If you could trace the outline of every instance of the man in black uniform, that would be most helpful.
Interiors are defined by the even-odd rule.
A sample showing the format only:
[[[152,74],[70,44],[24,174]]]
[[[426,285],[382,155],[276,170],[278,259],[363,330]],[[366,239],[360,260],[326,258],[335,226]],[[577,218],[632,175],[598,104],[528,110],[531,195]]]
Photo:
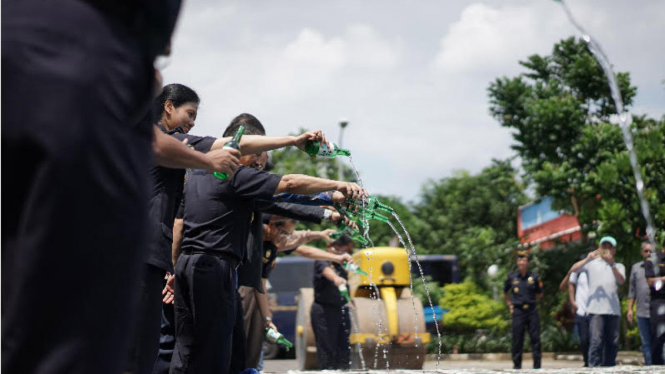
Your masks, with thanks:
[[[656,266],[653,261],[651,256],[644,261],[645,276],[650,290],[650,312],[652,360],[653,365],[665,365],[665,354],[664,350],[665,346],[665,241],[661,251],[656,252]]]
[[[543,296],[542,282],[537,274],[528,271],[529,262],[528,253],[525,251],[518,251],[516,261],[518,270],[509,274],[504,285],[504,297],[512,315],[512,354],[514,365],[514,369],[521,369],[525,328],[528,328],[531,342],[533,359],[533,367],[537,369],[541,367],[541,360],[540,323],[535,301]]]
[[[246,258],[248,231],[255,206],[252,202],[257,199],[270,200],[273,195],[284,192],[300,194],[310,194],[332,190],[338,190],[348,197],[358,198],[364,193],[360,187],[352,183],[334,181],[302,175],[276,175],[241,166],[231,179],[225,180],[216,179],[210,172],[196,171],[188,178],[184,192],[184,235],[181,254],[176,263],[175,294],[176,329],[176,344],[171,365],[171,373],[225,373],[229,372],[232,332],[236,317],[237,275],[236,268]]]
[[[310,318],[315,337],[319,370],[345,370],[349,368],[349,339],[351,326],[350,322],[349,309],[347,302],[341,294],[338,287],[347,283],[348,277],[347,272],[340,264],[326,261],[316,261],[314,267],[314,299],[310,312]],[[353,243],[351,239],[344,235],[328,245],[334,253],[352,253]]]

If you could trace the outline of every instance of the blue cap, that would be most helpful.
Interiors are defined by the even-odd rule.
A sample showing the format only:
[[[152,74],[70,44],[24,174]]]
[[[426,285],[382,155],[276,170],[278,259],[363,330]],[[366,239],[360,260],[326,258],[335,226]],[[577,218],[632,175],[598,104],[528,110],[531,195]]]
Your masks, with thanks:
[[[616,247],[617,245],[616,239],[610,236],[605,236],[600,239],[599,245],[601,245],[605,242],[607,242],[611,244],[612,246]]]

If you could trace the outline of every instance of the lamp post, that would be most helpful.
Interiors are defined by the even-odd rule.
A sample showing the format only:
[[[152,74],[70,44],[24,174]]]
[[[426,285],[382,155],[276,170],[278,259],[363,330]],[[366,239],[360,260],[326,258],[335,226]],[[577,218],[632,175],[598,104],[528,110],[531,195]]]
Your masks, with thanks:
[[[342,117],[339,122],[340,129],[338,147],[343,148],[342,141],[343,143],[343,133],[345,128],[348,124],[348,120],[346,118]],[[340,156],[337,158],[338,170],[338,180],[343,182],[344,178],[343,171],[343,167]]]

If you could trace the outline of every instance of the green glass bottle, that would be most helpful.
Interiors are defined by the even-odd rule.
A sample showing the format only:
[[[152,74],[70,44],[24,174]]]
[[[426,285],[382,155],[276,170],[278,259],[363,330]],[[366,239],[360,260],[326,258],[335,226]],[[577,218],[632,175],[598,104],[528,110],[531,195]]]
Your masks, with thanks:
[[[355,274],[359,274],[364,276],[368,276],[368,273],[361,269],[358,265],[354,263],[350,263],[345,261],[343,265],[346,270]]]
[[[368,240],[361,235],[359,231],[353,228],[348,226],[343,222],[339,222],[337,226],[339,231],[331,234],[330,236],[334,241],[343,235],[347,235],[353,240],[360,243],[361,245],[366,246],[369,244]]]
[[[338,289],[341,295],[347,303],[350,303],[351,299],[350,298],[349,292],[347,286],[344,284],[342,284],[338,286]]]
[[[385,204],[380,202],[377,198],[373,196],[369,196],[369,197],[365,199],[366,209],[377,210],[381,210],[392,214],[394,212],[393,208]],[[348,203],[356,205],[361,209],[362,205],[362,199],[355,200],[349,199],[347,201]]]
[[[270,342],[282,345],[286,347],[287,351],[291,348],[293,347],[293,343],[292,343],[286,339],[283,335],[274,329],[273,329],[269,327],[265,329],[265,333],[264,334],[266,339]]]
[[[339,148],[335,143],[329,143],[330,147],[315,141],[308,141],[305,146],[305,152],[311,156],[320,157],[330,158],[334,158],[338,156],[347,156],[347,157],[351,155],[350,151],[345,149]]]
[[[244,125],[240,125],[231,141],[227,142],[222,149],[232,149],[239,150],[241,149],[240,145],[240,141],[245,129]],[[222,180],[226,180],[229,176],[227,173],[213,172],[214,176]]]
[[[377,220],[385,223],[389,222],[389,218],[384,216],[369,208],[362,209],[360,206],[357,211],[348,209],[340,204],[336,204],[335,206],[337,210],[350,220],[362,224],[363,220]]]

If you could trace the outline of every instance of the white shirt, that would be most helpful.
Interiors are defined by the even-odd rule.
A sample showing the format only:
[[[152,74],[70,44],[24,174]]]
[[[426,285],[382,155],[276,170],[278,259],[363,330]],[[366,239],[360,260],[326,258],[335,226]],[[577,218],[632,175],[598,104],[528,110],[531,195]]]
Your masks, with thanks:
[[[587,304],[588,300],[589,290],[588,276],[586,271],[582,271],[578,273],[574,272],[570,274],[569,282],[576,285],[575,296],[575,301],[577,304],[577,309],[576,314],[580,316],[587,316]]]
[[[596,258],[585,265],[583,269],[587,271],[589,286],[587,309],[587,314],[621,315],[621,309],[617,290],[618,286],[612,267],[606,261],[601,258]],[[616,269],[625,279],[625,267],[619,263],[615,263]]]

